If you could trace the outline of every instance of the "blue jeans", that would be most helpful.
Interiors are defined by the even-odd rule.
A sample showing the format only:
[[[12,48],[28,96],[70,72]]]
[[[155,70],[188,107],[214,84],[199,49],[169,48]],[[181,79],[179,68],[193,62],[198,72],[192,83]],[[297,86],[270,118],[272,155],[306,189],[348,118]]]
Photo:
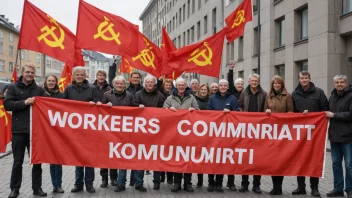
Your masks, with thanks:
[[[144,172],[144,170],[134,170],[135,180],[135,187],[142,186],[143,186]],[[126,180],[127,170],[125,169],[119,169],[118,185],[122,185],[125,186],[127,179]]]
[[[62,187],[61,185],[62,183],[62,165],[60,165],[50,164],[50,173],[53,187],[55,188]]]
[[[84,183],[85,183],[86,186],[91,185],[93,185],[94,180],[95,176],[94,172],[94,168],[90,167],[76,167],[75,172],[75,185],[78,186],[83,187]],[[84,178],[84,182],[83,181]]]
[[[346,173],[345,182],[346,186],[345,187],[345,191],[352,191],[352,144],[340,143],[331,143],[331,153],[333,165],[334,187],[334,191],[337,192],[343,192],[344,184],[343,173],[342,162],[344,158],[345,163]]]

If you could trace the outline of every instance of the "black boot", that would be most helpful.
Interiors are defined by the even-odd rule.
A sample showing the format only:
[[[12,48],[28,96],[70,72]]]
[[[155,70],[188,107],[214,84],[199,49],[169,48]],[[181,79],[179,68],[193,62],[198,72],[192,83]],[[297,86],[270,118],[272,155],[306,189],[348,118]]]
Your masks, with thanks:
[[[344,192],[343,191],[341,192],[337,192],[333,190],[333,191],[330,192],[326,194],[328,198],[329,197],[344,197]],[[348,198],[350,198],[349,196]],[[347,194],[348,196],[348,193]]]
[[[47,193],[43,192],[44,191],[40,188],[33,190],[33,195],[35,195],[41,197],[46,197],[47,195]]]
[[[9,196],[7,197],[10,198],[17,198],[19,195],[19,190],[12,190]]]
[[[274,185],[273,188],[269,193],[271,195],[277,195],[277,186]]]
[[[105,188],[108,186],[108,178],[102,178],[102,185],[101,183],[100,187]]]
[[[154,183],[153,189],[155,190],[159,190],[160,188],[160,183]]]
[[[126,187],[123,185],[117,185],[117,186],[114,190],[114,192],[121,192],[126,190]]]
[[[86,187],[86,191],[90,193],[95,193],[95,187],[94,189],[93,185],[87,185]]]
[[[191,184],[187,184],[184,186],[184,190],[188,192],[194,192],[194,189],[193,189]]]
[[[277,194],[275,195],[282,195],[282,185],[278,185],[277,188]]]
[[[314,197],[321,197],[319,192],[318,188],[312,188],[311,191],[311,195]]]
[[[255,185],[254,187],[253,185],[252,191],[258,194],[262,194],[260,193],[262,192],[259,185]]]
[[[174,183],[174,185],[172,189],[171,188],[171,192],[179,192],[177,191],[181,190],[181,185],[177,183]]]
[[[74,185],[74,188],[72,189],[71,190],[72,193],[76,193],[82,191],[83,191],[83,187],[81,186]]]
[[[301,195],[306,194],[306,192],[305,188],[301,188],[299,187],[291,193],[293,194],[291,195]]]
[[[117,186],[117,180],[113,179],[111,181],[111,186]]]
[[[216,185],[215,190],[218,192],[223,192],[222,185]]]
[[[241,189],[240,187],[239,192],[247,192],[248,190],[248,186],[241,186]]]

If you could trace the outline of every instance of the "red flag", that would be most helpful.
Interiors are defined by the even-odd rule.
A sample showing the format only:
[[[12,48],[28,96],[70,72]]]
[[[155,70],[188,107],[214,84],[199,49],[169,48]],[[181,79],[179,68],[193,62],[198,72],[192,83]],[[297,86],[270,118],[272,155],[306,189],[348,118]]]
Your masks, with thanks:
[[[0,99],[0,152],[5,152],[7,144],[11,141],[12,133],[11,134],[12,121],[12,117],[5,109],[3,103],[3,99]]]
[[[167,59],[170,53],[177,50],[177,49],[172,41],[169,36],[164,26],[162,29],[162,39],[161,50],[163,54],[164,61],[165,61],[163,65],[162,72],[163,74],[167,74],[164,76],[167,78],[175,79],[182,75],[183,71],[174,70],[173,68],[169,67],[168,68]]]
[[[76,36],[77,38],[76,43],[76,47],[82,49],[92,50],[111,54],[128,55],[132,56],[137,53],[138,41],[136,38],[138,38],[139,31],[137,26],[120,17],[104,11],[97,8],[87,3],[82,0],[80,0],[79,7],[77,25]]]
[[[244,32],[245,24],[250,21],[252,21],[252,5],[251,0],[243,0],[243,1],[237,8],[234,12],[233,12],[225,19],[227,31],[226,35],[227,39],[230,43],[236,39],[241,36],[243,36]]]
[[[119,67],[119,72],[120,74],[125,73],[130,73],[128,74],[132,73],[133,69],[133,68],[130,64],[128,60],[123,57],[121,59],[121,63]]]
[[[17,77],[18,79],[17,74],[17,67],[16,64],[14,69],[13,67],[12,79],[13,83],[16,83],[17,81]]]
[[[61,92],[64,92],[65,88],[69,85],[71,84],[72,79],[72,75],[71,70],[72,72],[72,66],[71,66],[67,63],[65,63],[64,69],[63,69],[59,83],[59,88]]]
[[[221,62],[225,33],[226,29],[224,29],[212,36],[202,41],[182,48],[170,53],[170,56],[168,60],[168,65],[173,68],[180,71],[184,71],[197,73],[215,77],[218,77],[220,72]]]
[[[74,56],[75,48],[74,48],[76,37],[70,30],[41,10],[28,1],[26,0],[24,4],[20,35],[18,45],[18,49],[26,49],[36,51],[45,54],[61,61],[66,62],[70,57]]]

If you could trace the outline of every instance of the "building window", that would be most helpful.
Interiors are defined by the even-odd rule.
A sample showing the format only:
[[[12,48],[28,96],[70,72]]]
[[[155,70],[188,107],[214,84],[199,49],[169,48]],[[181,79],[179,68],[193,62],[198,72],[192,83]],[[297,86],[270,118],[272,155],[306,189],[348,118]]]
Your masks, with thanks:
[[[239,41],[238,56],[238,60],[243,60],[243,46],[244,48],[243,44],[244,46],[243,40],[243,36],[239,37],[238,43]]]
[[[9,62],[9,72],[11,72],[11,74],[14,70],[14,66],[13,62]]]
[[[256,14],[257,14],[258,8],[258,0],[253,0],[253,13]]]
[[[175,28],[175,17],[173,17],[172,26],[172,30],[176,29]]]
[[[285,65],[278,65],[280,66],[276,66],[276,74],[280,76],[284,79],[285,79]]]
[[[197,24],[197,39],[199,42],[201,34],[201,30],[200,21],[198,21]]]
[[[186,32],[183,32],[183,46],[186,46]]]
[[[308,61],[303,61],[299,64],[300,68],[300,71],[308,71]]]
[[[244,79],[244,71],[242,70],[243,71],[238,71],[238,78],[240,78]]]
[[[51,68],[51,60],[46,60],[46,68]]]
[[[9,41],[12,42],[13,42],[13,34],[11,33],[9,33]]]
[[[207,34],[207,27],[208,23],[207,16],[204,16],[204,34]]]
[[[13,56],[14,52],[14,47],[13,46],[9,46],[9,56]]]
[[[0,53],[3,53],[3,44],[4,43],[0,42]]]
[[[186,17],[185,16],[185,8],[186,10],[185,5],[184,3],[183,8],[183,20],[184,22]]]
[[[182,11],[180,7],[179,12],[179,26],[182,22],[182,16],[181,18]]]
[[[257,69],[252,69],[252,74],[258,74],[258,69],[256,68]]]
[[[25,50],[27,51],[27,61],[30,62],[30,51],[29,50]]]
[[[187,45],[191,44],[190,43],[190,29],[188,29],[187,32]]]
[[[301,11],[301,35],[300,39],[303,40],[308,38],[308,8],[307,8]]]
[[[258,54],[258,28],[254,28],[253,35],[253,54],[254,56]]]
[[[187,18],[191,17],[190,16],[190,9],[191,3],[190,5],[190,0],[188,0],[187,5]]]
[[[195,13],[195,0],[192,0],[192,14]]]
[[[0,31],[0,38],[3,39],[4,38],[3,34],[3,30],[1,28]]]
[[[212,34],[215,34],[216,32],[216,9],[215,7],[212,11]]]
[[[4,72],[4,67],[5,61],[4,60],[0,60],[0,72]]]
[[[39,63],[41,62],[41,55],[37,53],[36,56],[36,62]]]
[[[41,72],[40,67],[36,67],[36,71],[35,72],[36,76],[41,76]]]
[[[190,31],[191,37],[191,43],[194,43],[194,26],[192,26]]]
[[[343,14],[345,14],[351,12],[352,12],[352,0],[343,0]]]
[[[276,47],[286,46],[285,45],[285,18],[280,19],[275,21],[276,27],[276,34],[277,32],[276,41]]]
[[[198,0],[198,10],[202,9],[201,8],[202,0]]]
[[[181,48],[181,36],[178,36],[178,48]]]
[[[230,43],[227,42],[227,47],[226,45],[227,49],[227,63],[229,63],[234,60],[234,42]]]

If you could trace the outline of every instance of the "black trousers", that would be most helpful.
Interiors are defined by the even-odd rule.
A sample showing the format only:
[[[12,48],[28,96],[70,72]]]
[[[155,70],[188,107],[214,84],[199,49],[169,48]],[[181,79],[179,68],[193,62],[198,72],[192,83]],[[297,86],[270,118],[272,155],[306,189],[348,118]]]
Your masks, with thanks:
[[[173,181],[174,177],[174,173],[172,172],[166,172],[167,180],[168,181]]]
[[[261,176],[259,175],[254,175],[253,178],[253,186],[260,186],[261,184],[260,179],[261,181]],[[249,185],[249,176],[247,175],[242,175],[242,180],[241,185],[245,187],[248,187]]]
[[[215,175],[213,174],[209,174],[208,177],[208,181],[209,185],[213,186],[217,185],[215,186],[222,186],[222,182],[223,182],[224,175],[220,174]],[[215,181],[214,179],[215,176]]]
[[[317,188],[318,188],[319,182],[319,178],[315,177],[310,177],[310,185],[312,189]],[[305,181],[305,177],[298,176],[297,179],[299,189],[300,188],[305,188],[306,186]]]
[[[22,167],[24,159],[26,147],[29,152],[30,144],[30,138],[29,134],[13,134],[12,137],[12,144],[13,156],[14,160],[12,169],[10,185],[11,190],[19,190],[21,186],[22,178],[22,172],[23,168]],[[42,182],[42,173],[41,164],[33,164],[32,169],[32,189],[35,190],[39,188],[41,188]]]
[[[285,176],[271,176],[273,185],[274,187],[278,186],[282,186],[283,181],[284,177]]]
[[[235,176],[233,175],[228,175],[228,179],[227,184],[228,187],[236,185],[234,184]]]
[[[180,184],[181,186],[182,180],[182,174],[184,178],[184,185],[191,184],[191,180],[192,174],[190,173],[174,173],[174,183],[176,184]]]
[[[107,180],[109,176],[110,175],[110,180],[117,180],[118,174],[117,169],[102,169],[104,168],[100,169],[100,175],[102,176],[103,180],[105,179]],[[110,170],[110,174],[109,173]]]

